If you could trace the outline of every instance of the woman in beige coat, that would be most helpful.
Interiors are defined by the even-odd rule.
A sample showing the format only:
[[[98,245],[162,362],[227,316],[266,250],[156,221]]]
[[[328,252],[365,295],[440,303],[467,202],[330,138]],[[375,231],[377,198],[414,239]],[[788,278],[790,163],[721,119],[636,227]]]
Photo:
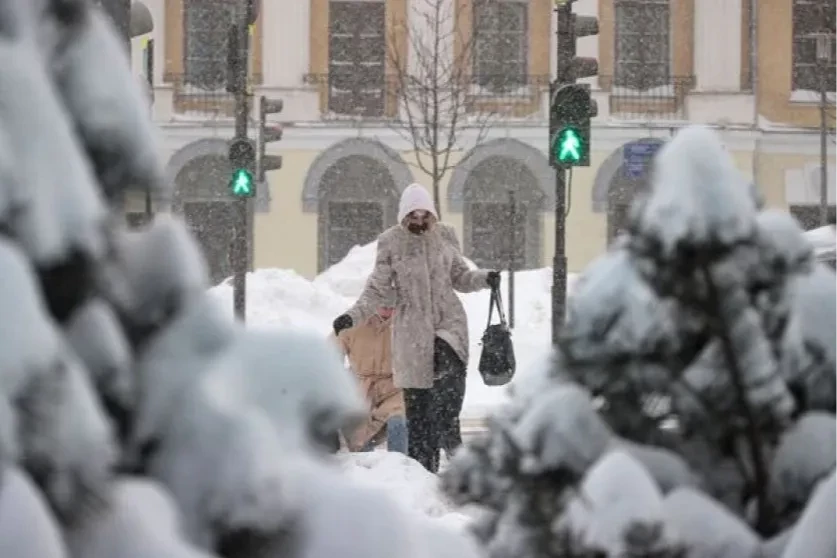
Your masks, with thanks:
[[[396,309],[393,321],[393,374],[395,387],[403,388],[409,434],[408,454],[433,473],[438,469],[441,430],[458,416],[463,398],[469,346],[467,319],[463,306],[455,291],[464,293],[473,292],[499,284],[499,272],[469,269],[460,251],[458,240],[452,227],[438,221],[433,202],[427,190],[417,183],[404,189],[399,204],[398,224],[385,231],[378,237],[376,261],[362,294],[354,306],[334,321],[335,333],[367,320],[387,298],[391,288],[395,291]]]

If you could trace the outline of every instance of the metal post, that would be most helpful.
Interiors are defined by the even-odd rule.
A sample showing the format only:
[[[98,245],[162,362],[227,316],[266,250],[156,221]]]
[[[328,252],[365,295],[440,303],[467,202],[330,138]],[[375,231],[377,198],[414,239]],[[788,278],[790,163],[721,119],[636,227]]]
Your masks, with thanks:
[[[552,345],[557,345],[561,328],[564,322],[566,302],[567,262],[565,249],[566,239],[566,184],[565,179],[566,173],[565,169],[555,168],[555,228],[552,297]],[[562,52],[562,37],[566,35],[571,24],[572,14],[572,2],[556,3],[555,11],[558,19],[556,33],[558,38],[556,55],[557,75],[554,85],[555,89],[562,84],[570,81],[568,63],[569,53]],[[549,142],[557,131],[550,126]],[[553,92],[551,87],[551,98]]]
[[[232,202],[235,208],[235,217],[233,241],[233,266],[234,270],[233,285],[233,291],[234,313],[242,322],[246,321],[246,275],[248,268],[248,259],[249,246],[247,230],[249,222],[248,217],[248,202],[246,198],[236,198]],[[246,84],[249,54],[249,43],[248,22],[251,14],[247,13],[238,21],[239,35],[236,70],[238,74],[237,84]],[[247,137],[249,110],[247,86],[238,89],[235,94],[235,137]],[[250,9],[250,2],[245,1],[246,6]]]
[[[150,102],[149,107],[150,116],[153,120],[154,94],[154,40],[150,38],[147,42],[144,55],[145,55],[144,63],[145,67],[146,78],[149,90],[149,98]],[[145,192],[145,204],[146,222],[149,223],[153,220],[153,208],[151,187],[149,186]]]
[[[552,310],[552,339],[553,345],[557,345],[560,332],[565,316],[567,277],[567,259],[565,250],[566,236],[566,185],[565,178],[566,174],[563,169],[555,169],[555,243],[553,265]]]
[[[827,165],[827,122],[828,116],[827,109],[828,105],[827,90],[828,63],[830,59],[830,38],[826,33],[817,34],[816,43],[817,62],[819,67],[820,87],[820,191],[820,225],[825,227],[828,223],[828,188]]]
[[[508,281],[508,313],[509,327],[513,329],[515,322],[515,272],[517,265],[516,233],[517,215],[517,211],[515,195],[515,191],[510,189],[509,192],[509,208],[510,216],[509,220],[510,226],[509,242]]]

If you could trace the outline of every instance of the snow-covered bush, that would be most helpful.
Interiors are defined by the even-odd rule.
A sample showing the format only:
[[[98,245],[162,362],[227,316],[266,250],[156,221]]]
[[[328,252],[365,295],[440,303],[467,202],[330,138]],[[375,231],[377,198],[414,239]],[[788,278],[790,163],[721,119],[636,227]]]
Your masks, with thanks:
[[[674,556],[692,558],[744,558],[767,554],[792,558],[834,554],[835,382],[835,274],[814,259],[813,249],[788,213],[763,209],[753,188],[743,179],[712,130],[693,126],[682,131],[657,154],[651,188],[633,203],[629,232],[581,275],[573,293],[552,366],[533,381],[536,385],[519,388],[508,408],[492,419],[487,437],[456,454],[443,480],[447,492],[459,503],[476,505],[483,517],[473,528],[492,558],[540,558],[564,556]],[[818,541],[809,546],[800,541],[802,530]]]
[[[0,293],[0,556],[12,558],[320,558],[347,557],[428,558],[439,555],[441,540],[457,558],[476,556],[473,540],[413,517],[385,496],[352,484],[326,456],[320,443],[363,411],[361,397],[332,345],[319,336],[247,331],[221,311],[207,291],[207,271],[196,244],[181,221],[160,216],[145,230],[127,231],[121,224],[121,204],[130,189],[163,190],[161,166],[144,102],[128,70],[121,43],[104,16],[86,0],[0,1],[0,272],[4,286]]]

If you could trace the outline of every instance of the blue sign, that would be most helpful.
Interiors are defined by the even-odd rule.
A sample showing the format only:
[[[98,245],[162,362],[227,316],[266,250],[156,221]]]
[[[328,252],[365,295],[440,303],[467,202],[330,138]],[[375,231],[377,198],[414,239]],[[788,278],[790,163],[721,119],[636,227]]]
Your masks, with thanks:
[[[641,178],[645,176],[650,165],[651,161],[656,153],[663,144],[658,141],[639,140],[623,146],[623,171],[626,178]]]

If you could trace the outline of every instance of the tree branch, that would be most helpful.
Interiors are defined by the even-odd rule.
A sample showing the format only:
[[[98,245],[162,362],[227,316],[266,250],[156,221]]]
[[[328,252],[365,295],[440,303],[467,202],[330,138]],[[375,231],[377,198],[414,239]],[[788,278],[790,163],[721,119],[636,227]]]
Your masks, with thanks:
[[[721,308],[722,301],[710,269],[704,264],[701,270],[707,289],[707,298],[718,322],[718,335],[723,353],[728,367],[738,407],[742,413],[746,423],[746,435],[751,455],[754,479],[753,489],[755,494],[758,512],[756,527],[760,534],[769,534],[773,529],[773,515],[768,493],[769,487],[769,478],[768,467],[756,415],[748,399],[744,382],[744,374],[739,364],[735,346],[730,338],[731,324],[728,323]]]
[[[469,100],[475,38],[473,33],[462,31],[460,14],[463,6],[460,0],[425,0],[412,6],[413,13],[407,31],[410,60],[398,48],[399,43],[394,36],[389,39],[388,57],[397,87],[395,94],[398,106],[398,117],[390,122],[390,126],[411,143],[415,154],[415,165],[433,180],[435,203],[439,205],[438,185],[447,173],[456,166],[452,162],[452,152],[460,149],[460,136],[466,130],[476,129],[476,144],[482,142],[487,134],[490,114],[474,114],[474,107]]]

